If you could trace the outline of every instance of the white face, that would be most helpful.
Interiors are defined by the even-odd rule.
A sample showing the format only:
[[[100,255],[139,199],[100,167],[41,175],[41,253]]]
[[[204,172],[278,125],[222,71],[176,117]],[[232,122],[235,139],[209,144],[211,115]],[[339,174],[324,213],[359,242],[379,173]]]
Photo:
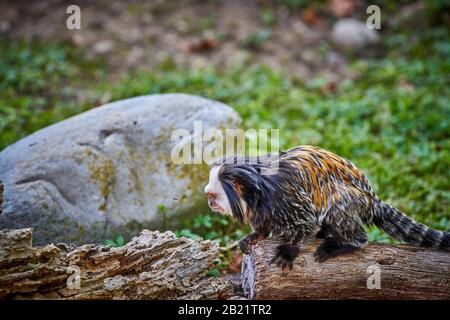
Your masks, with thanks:
[[[204,190],[208,198],[208,203],[211,209],[216,212],[227,215],[232,215],[231,208],[229,202],[222,185],[219,180],[218,175],[221,166],[213,166],[210,171],[209,181]]]

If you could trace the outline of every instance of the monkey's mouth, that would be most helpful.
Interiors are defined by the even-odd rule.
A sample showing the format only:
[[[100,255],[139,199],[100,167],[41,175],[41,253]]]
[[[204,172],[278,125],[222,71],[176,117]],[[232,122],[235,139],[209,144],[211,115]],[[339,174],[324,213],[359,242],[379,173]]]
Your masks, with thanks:
[[[215,212],[223,212],[223,208],[217,204],[214,200],[210,199],[208,199],[208,204],[211,209]]]

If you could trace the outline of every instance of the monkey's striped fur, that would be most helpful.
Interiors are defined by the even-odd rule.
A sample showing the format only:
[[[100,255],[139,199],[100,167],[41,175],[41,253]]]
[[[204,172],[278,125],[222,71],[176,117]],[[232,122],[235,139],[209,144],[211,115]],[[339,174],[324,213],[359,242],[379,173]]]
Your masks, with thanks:
[[[250,224],[254,232],[240,241],[241,250],[248,253],[252,245],[272,233],[282,238],[286,243],[281,245],[272,261],[283,267],[292,268],[292,263],[299,251],[299,247],[319,235],[325,239],[315,252],[315,258],[319,261],[362,247],[367,243],[367,236],[362,226],[373,223],[394,238],[411,244],[447,250],[450,248],[450,233],[437,231],[417,222],[380,200],[373,191],[365,175],[350,162],[330,152],[314,146],[299,146],[279,154],[278,171],[272,175],[262,175],[261,171],[269,166],[270,156],[260,157],[256,159],[232,157],[216,162],[215,166],[220,166],[218,177],[228,199],[233,216],[242,222]]]

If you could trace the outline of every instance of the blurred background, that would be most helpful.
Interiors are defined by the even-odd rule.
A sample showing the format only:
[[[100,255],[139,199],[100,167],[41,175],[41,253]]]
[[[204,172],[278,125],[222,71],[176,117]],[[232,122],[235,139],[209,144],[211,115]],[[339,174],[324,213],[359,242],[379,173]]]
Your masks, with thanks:
[[[190,93],[221,101],[233,107],[243,119],[245,128],[279,128],[282,149],[304,144],[318,145],[351,160],[366,173],[380,197],[418,220],[440,230],[450,230],[450,34],[450,4],[443,0],[417,1],[309,0],[209,1],[193,0],[171,1],[17,1],[0,1],[0,150],[38,129],[105,103],[138,95],[171,92]],[[209,212],[197,212],[176,231],[178,235],[217,240],[225,247],[241,237],[248,230],[230,220]],[[211,274],[216,275],[239,271],[240,255],[235,249],[226,251]],[[371,30],[366,27],[367,7],[372,4],[381,7],[381,30]],[[81,9],[81,30],[67,30],[67,6],[77,4]],[[371,241],[392,241],[376,229],[368,229]],[[121,235],[114,239],[104,239],[107,244],[115,246],[124,244]]]

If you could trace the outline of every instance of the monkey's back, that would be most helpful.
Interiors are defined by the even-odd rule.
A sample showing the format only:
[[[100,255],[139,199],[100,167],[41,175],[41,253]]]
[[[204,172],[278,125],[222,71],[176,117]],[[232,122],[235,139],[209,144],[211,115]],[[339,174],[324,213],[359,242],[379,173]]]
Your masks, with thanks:
[[[280,157],[280,165],[284,162],[289,165],[290,170],[294,169],[298,170],[294,183],[304,191],[309,197],[314,209],[321,211],[325,210],[334,204],[344,201],[353,201],[362,202],[362,204],[368,204],[371,200],[373,196],[373,192],[369,182],[363,173],[351,162],[333,153],[315,146],[301,146],[290,149]]]

